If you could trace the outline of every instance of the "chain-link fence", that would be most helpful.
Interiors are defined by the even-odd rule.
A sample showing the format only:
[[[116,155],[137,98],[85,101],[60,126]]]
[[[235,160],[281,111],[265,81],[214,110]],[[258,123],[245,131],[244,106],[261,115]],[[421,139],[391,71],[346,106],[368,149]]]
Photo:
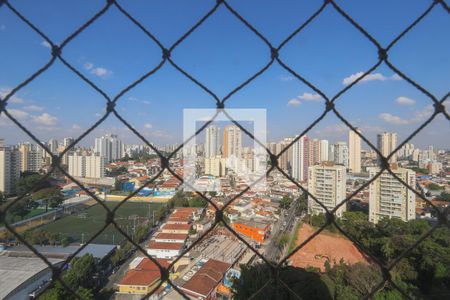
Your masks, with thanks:
[[[9,10],[38,35],[51,45],[51,59],[38,70],[0,99],[0,113],[5,115],[48,153],[52,158],[52,165],[50,170],[41,180],[47,180],[54,170],[59,170],[101,205],[107,214],[106,221],[102,228],[74,253],[72,253],[60,267],[55,267],[6,221],[6,214],[12,206],[38,187],[39,183],[10,203],[0,213],[0,220],[4,222],[7,229],[22,243],[47,264],[52,271],[52,280],[59,283],[77,298],[81,298],[61,277],[65,265],[69,262],[110,225],[114,226],[117,230],[144,255],[159,267],[161,274],[161,281],[144,297],[149,297],[165,283],[169,283],[183,298],[190,298],[171,281],[169,271],[182,256],[178,257],[165,269],[136,242],[122,230],[115,220],[115,213],[121,206],[138,193],[147,185],[153,182],[166,170],[182,182],[183,180],[170,166],[170,159],[183,148],[187,140],[167,156],[161,152],[126,120],[119,113],[115,108],[118,101],[127,93],[157,72],[164,64],[169,64],[209,95],[217,103],[217,114],[197,131],[196,135],[204,130],[220,112],[226,113],[226,103],[235,93],[244,88],[276,63],[320,95],[324,100],[324,109],[320,116],[307,127],[286,147],[276,155],[270,152],[266,145],[262,145],[270,158],[270,167],[267,171],[266,175],[275,170],[279,171],[309,197],[318,203],[326,212],[326,223],[313,234],[277,263],[273,263],[264,257],[226,223],[223,217],[224,210],[235,200],[250,190],[257,181],[247,187],[231,199],[221,208],[206,194],[198,192],[200,196],[216,209],[215,222],[197,241],[184,250],[183,254],[187,253],[220,223],[265,262],[272,271],[272,278],[251,297],[259,300],[262,291],[266,286],[274,284],[291,292],[294,298],[299,298],[280,277],[280,268],[290,257],[308,243],[328,226],[332,225],[355,244],[378,265],[384,278],[364,298],[370,298],[387,284],[396,289],[406,298],[411,298],[406,292],[395,284],[391,277],[391,270],[407,255],[440,226],[450,226],[446,216],[450,213],[450,206],[443,210],[437,208],[423,194],[407,184],[390,169],[389,160],[401,147],[407,143],[439,115],[443,115],[446,120],[450,120],[444,104],[450,93],[439,99],[396,67],[389,59],[389,52],[395,44],[434,10],[441,9],[450,14],[449,4],[442,0],[431,0],[428,8],[386,46],[382,45],[333,0],[324,0],[322,5],[304,22],[278,45],[274,45],[226,1],[218,0],[204,16],[199,20],[172,45],[165,45],[125,9],[119,1],[107,0],[104,6],[85,23],[71,34],[60,44],[56,44],[41,30],[16,9],[11,1],[1,0],[0,9]],[[364,141],[374,151],[381,157],[381,168],[377,174],[338,204],[334,209],[330,210],[281,168],[278,164],[278,159],[296,142],[329,114],[333,114]],[[342,229],[335,219],[335,211],[347,202],[380,176],[382,172],[387,172],[418,197],[435,209],[438,221],[430,230],[416,241],[394,260],[386,264],[366,250],[362,244]],[[152,179],[135,191],[113,209],[109,209],[99,198],[60,166],[61,158],[79,142],[107,119],[111,114],[115,116],[159,156],[161,169]],[[8,111],[7,103],[16,93],[49,69],[58,60],[106,100],[106,113],[62,152],[55,156],[36,136]],[[407,137],[387,158],[335,108],[335,102],[361,80],[381,65],[385,64],[403,79],[428,97],[434,106],[434,111],[430,117]],[[378,61],[353,82],[331,97],[327,95],[284,62],[280,54],[282,49],[329,6],[336,11],[378,49]],[[227,10],[266,45],[271,57],[264,66],[222,98],[187,72],[172,59],[171,54],[181,44],[209,18],[220,9]],[[63,52],[78,35],[89,27],[111,9],[116,9],[140,29],[148,38],[149,43],[155,43],[161,50],[162,56],[160,62],[152,69],[114,96],[110,96],[64,58]],[[253,140],[253,135],[236,121],[229,119]]]

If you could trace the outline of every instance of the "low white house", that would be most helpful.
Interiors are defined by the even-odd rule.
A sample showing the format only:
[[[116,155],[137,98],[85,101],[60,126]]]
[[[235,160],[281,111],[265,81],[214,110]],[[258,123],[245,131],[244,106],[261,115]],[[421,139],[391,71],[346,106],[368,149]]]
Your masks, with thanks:
[[[184,243],[183,243],[161,242],[151,241],[148,245],[146,249],[148,254],[154,257],[158,258],[167,259],[171,259],[179,256],[182,252],[184,245]]]

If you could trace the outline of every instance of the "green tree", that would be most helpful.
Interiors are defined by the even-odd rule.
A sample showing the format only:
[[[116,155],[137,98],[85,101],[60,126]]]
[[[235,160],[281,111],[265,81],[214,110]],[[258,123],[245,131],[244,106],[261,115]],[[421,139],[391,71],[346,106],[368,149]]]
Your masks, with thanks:
[[[207,201],[201,197],[200,196],[196,196],[196,197],[189,199],[188,202],[189,207],[207,207],[208,205],[208,201]]]
[[[33,193],[31,198],[35,201],[41,200],[45,203],[46,207],[46,212],[48,211],[48,207],[54,208],[60,205],[63,201],[63,196],[59,187],[53,186],[54,187],[49,187],[43,188],[38,191]]]
[[[291,197],[285,196],[281,199],[280,203],[280,207],[284,209],[288,209],[290,206],[293,200]]]
[[[33,188],[33,192],[39,191],[41,189],[48,187],[52,186],[51,185],[48,181],[49,180],[43,180],[43,175],[37,174],[33,174],[28,176],[24,176],[20,178],[19,179],[17,183],[17,192],[20,196],[21,195],[27,192],[31,189]]]
[[[443,190],[444,188],[444,187],[434,183],[429,184],[427,187],[429,190],[437,191],[438,190]]]
[[[25,198],[23,198],[19,200],[16,200],[14,204],[10,207],[8,211],[14,220],[15,215],[16,216],[19,216],[22,221],[24,217],[28,214],[30,210],[28,200]]]

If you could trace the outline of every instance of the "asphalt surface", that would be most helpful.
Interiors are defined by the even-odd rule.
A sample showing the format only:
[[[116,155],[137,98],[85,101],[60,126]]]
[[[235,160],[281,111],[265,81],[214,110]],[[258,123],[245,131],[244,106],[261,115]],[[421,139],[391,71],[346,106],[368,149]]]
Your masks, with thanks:
[[[278,246],[278,238],[283,234],[291,232],[295,232],[296,222],[296,211],[295,207],[298,201],[297,199],[293,201],[288,209],[282,211],[282,214],[278,222],[275,223],[274,228],[271,234],[271,238],[269,244],[265,247],[264,254],[266,258],[270,261],[274,262],[278,262],[280,258],[281,254],[281,250]],[[281,225],[286,221],[286,226]],[[285,248],[290,244],[288,242]],[[289,212],[286,216],[285,212]]]

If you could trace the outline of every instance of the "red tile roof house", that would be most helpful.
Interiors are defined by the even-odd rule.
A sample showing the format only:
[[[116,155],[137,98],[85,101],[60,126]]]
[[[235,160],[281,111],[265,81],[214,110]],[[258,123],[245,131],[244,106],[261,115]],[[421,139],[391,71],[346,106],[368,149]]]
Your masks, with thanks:
[[[164,233],[169,233],[188,234],[189,232],[189,228],[190,230],[191,226],[190,224],[165,224],[161,226],[160,231]]]
[[[210,259],[195,274],[192,278],[179,288],[188,295],[196,299],[208,300],[211,299],[216,299],[216,291],[219,284],[222,280],[225,274],[231,266],[230,264],[216,260]]]
[[[135,267],[130,269],[125,275],[121,282],[117,284],[118,290],[117,294],[138,295],[144,295],[148,293],[154,289],[159,282],[161,278],[161,274],[159,269],[157,265],[153,263],[150,259],[146,258],[142,258],[139,264]],[[168,260],[163,260],[157,259],[158,263],[166,269],[169,265]]]
[[[164,242],[181,243],[185,243],[186,239],[188,238],[188,234],[182,234],[170,233],[166,233],[160,232],[151,239],[157,242]]]

